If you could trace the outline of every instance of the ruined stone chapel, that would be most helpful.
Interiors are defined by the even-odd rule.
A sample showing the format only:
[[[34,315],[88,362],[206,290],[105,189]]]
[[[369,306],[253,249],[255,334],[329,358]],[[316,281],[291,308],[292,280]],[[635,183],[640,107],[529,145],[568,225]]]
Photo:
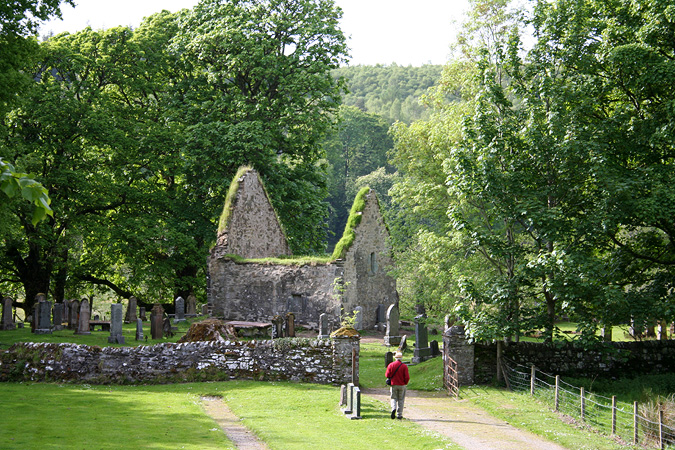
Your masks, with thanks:
[[[212,315],[229,320],[263,322],[270,322],[275,315],[294,313],[296,322],[316,327],[320,314],[325,313],[336,326],[345,312],[350,314],[358,308],[362,312],[357,322],[360,329],[370,329],[385,321],[385,311],[398,299],[395,279],[388,274],[394,264],[387,241],[388,232],[380,211],[379,204],[375,191],[366,189],[359,193],[361,209],[357,211],[353,208],[352,213],[360,216],[352,230],[353,238],[338,257],[329,262],[303,262],[292,257],[283,229],[260,178],[254,169],[244,168],[237,173],[231,184],[219,225],[217,241],[209,256],[208,302],[212,309]],[[271,262],[261,258],[284,258]]]

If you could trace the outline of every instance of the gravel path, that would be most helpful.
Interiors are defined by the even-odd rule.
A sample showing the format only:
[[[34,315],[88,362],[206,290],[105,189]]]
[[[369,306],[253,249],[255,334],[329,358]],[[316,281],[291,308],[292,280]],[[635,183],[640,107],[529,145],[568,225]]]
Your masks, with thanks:
[[[242,424],[239,419],[219,397],[202,397],[202,404],[207,414],[214,419],[237,448],[243,450],[269,450],[268,446],[257,438],[251,431]]]
[[[404,410],[404,418],[447,437],[464,448],[474,450],[565,450],[565,448],[526,431],[520,430],[499,419],[492,417],[488,413],[466,401],[452,399],[441,393],[431,393],[408,390]],[[386,387],[381,389],[363,389],[362,393],[389,405],[389,391]]]

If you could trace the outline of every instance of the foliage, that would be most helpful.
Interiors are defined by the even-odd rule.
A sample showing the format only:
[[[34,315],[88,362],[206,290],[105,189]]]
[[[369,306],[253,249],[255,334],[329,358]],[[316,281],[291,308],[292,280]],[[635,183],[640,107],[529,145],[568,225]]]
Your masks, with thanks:
[[[341,235],[348,217],[349,205],[348,199],[354,198],[359,189],[354,190],[354,184],[358,178],[365,176],[381,169],[392,171],[387,161],[387,155],[393,146],[392,138],[388,135],[389,125],[382,117],[362,111],[354,107],[341,107],[339,111],[338,124],[334,131],[326,137],[323,146],[326,152],[328,176],[328,186],[330,193],[328,200],[331,211],[329,226],[330,235],[328,241],[329,247],[333,247]]]
[[[18,193],[26,200],[33,204],[34,208],[31,222],[33,226],[48,216],[53,216],[53,212],[50,206],[51,200],[48,196],[47,190],[39,183],[25,174],[16,172],[11,164],[5,163],[0,157],[0,190],[5,193],[7,197],[12,198]]]
[[[347,90],[343,101],[346,106],[355,107],[370,114],[381,116],[390,124],[399,121],[406,123],[426,118],[427,113],[420,101],[427,89],[433,86],[439,80],[443,67],[439,65],[424,65],[420,67],[400,66],[394,63],[390,65],[362,66],[344,66],[333,71],[335,77],[345,77]]]
[[[370,191],[370,187],[365,187],[360,190],[356,196],[350,212],[350,214],[342,237],[335,247],[332,258],[335,259],[342,259],[351,246],[355,238],[355,230],[361,220],[363,211],[365,207],[365,197]]]

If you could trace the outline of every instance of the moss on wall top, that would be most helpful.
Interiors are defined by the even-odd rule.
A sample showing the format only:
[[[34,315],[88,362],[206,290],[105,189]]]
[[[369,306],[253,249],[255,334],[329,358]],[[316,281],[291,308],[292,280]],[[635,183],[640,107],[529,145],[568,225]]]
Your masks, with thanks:
[[[222,256],[238,264],[252,264],[275,265],[279,265],[296,266],[329,264],[334,260],[329,256],[324,257],[316,256],[291,256],[280,258],[243,258],[238,255],[231,254],[227,254]]]
[[[364,187],[357,193],[348,218],[343,235],[339,242],[336,245],[332,257],[334,259],[339,259],[343,258],[353,243],[355,238],[355,229],[361,221],[363,211],[365,208],[365,203],[366,195],[372,190],[368,187]]]
[[[249,166],[244,166],[239,168],[237,172],[233,178],[229,188],[221,215],[219,221],[217,233],[219,235],[227,229],[236,197],[239,187],[239,181],[245,174],[254,169]]]

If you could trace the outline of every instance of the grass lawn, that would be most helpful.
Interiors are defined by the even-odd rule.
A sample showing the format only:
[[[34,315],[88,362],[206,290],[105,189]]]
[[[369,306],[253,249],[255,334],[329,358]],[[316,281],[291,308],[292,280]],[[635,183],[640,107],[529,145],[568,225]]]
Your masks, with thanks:
[[[221,396],[237,416],[273,449],[283,450],[304,449],[331,450],[340,447],[355,449],[459,449],[455,445],[408,421],[392,421],[384,404],[365,398],[362,402],[363,420],[350,420],[338,409],[339,390],[333,386],[290,383],[269,383],[245,381],[146,386],[103,386],[14,383],[1,383],[2,408],[0,414],[0,447],[4,449],[41,449],[74,448],[111,449],[128,448],[141,449],[233,449],[231,444],[214,421],[204,413],[200,403],[200,396]]]

